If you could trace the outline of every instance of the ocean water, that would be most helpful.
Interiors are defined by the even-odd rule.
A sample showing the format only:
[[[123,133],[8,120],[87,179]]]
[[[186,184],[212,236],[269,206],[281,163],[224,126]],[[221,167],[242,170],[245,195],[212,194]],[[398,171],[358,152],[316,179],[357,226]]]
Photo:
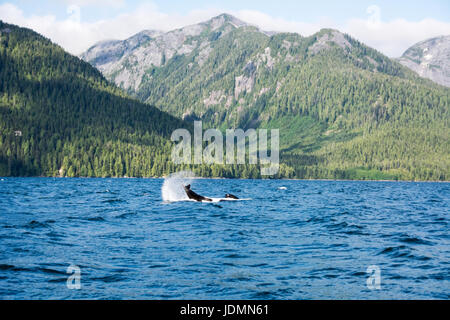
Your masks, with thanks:
[[[167,202],[162,199],[163,179],[101,179],[1,178],[0,183],[0,299],[450,299],[450,286],[449,183],[380,182],[195,179],[191,180],[193,190],[205,196],[218,197],[231,193],[251,200],[203,203],[185,201]],[[79,268],[80,289],[73,289],[73,273],[67,271],[70,265]],[[367,272],[368,268],[379,272]]]

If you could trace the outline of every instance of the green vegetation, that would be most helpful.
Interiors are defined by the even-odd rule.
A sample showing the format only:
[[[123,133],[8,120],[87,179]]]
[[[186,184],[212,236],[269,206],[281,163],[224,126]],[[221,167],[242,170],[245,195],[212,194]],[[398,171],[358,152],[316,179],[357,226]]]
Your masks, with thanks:
[[[2,32],[0,39],[0,176],[29,176],[140,177],[157,177],[181,170],[191,170],[202,176],[260,178],[260,171],[258,165],[189,165],[177,166],[170,161],[173,144],[170,140],[171,133],[178,128],[191,129],[192,125],[146,104],[130,98],[121,90],[107,82],[98,71],[87,63],[71,55],[33,31],[0,22],[0,31],[9,28],[10,32]]]
[[[276,178],[450,180],[450,145],[449,112],[450,90],[420,78],[390,59],[346,36],[351,46],[344,49],[333,44],[325,50],[312,52],[311,48],[320,36],[334,32],[329,29],[307,39],[293,34],[280,34],[269,37],[250,27],[235,29],[221,37],[218,30],[197,36],[211,39],[212,51],[201,68],[196,59],[199,52],[171,57],[162,68],[149,68],[139,92],[129,92],[149,104],[137,101],[107,81],[96,69],[32,31],[0,22],[0,30],[11,29],[0,34],[0,176],[77,176],[100,177],[115,176],[154,177],[188,169],[202,176],[221,177],[261,178],[258,165],[227,165],[175,166],[170,160],[172,145],[170,135],[175,128],[191,128],[191,124],[180,119],[182,115],[202,118],[205,127],[238,128],[279,128],[281,137],[281,168]],[[254,80],[251,90],[244,90],[235,97],[236,78],[240,75]],[[214,90],[225,96],[216,103],[207,105],[203,102]],[[269,56],[275,61],[270,68]]]
[[[185,123],[155,108],[138,102],[128,97],[120,90],[108,83],[97,70],[78,58],[68,54],[48,40],[30,30],[0,23],[0,30],[10,28],[10,33],[2,33],[0,43],[0,176],[24,176],[33,175],[56,176],[158,176],[171,171],[175,168],[168,162],[172,143],[168,139],[174,127],[183,127]]]
[[[152,67],[136,92],[129,93],[177,117],[201,118],[206,126],[224,128],[280,128],[282,155],[282,163],[293,170],[295,178],[450,180],[450,90],[419,77],[411,71],[373,49],[335,30],[325,29],[307,39],[296,34],[278,34],[269,38],[253,27],[237,28],[210,42],[211,52],[201,66],[198,62],[200,48],[187,55],[175,56],[162,67]],[[245,77],[250,85],[236,94],[237,78]],[[209,37],[207,31],[195,38],[200,43]],[[323,39],[336,39],[324,43]]]

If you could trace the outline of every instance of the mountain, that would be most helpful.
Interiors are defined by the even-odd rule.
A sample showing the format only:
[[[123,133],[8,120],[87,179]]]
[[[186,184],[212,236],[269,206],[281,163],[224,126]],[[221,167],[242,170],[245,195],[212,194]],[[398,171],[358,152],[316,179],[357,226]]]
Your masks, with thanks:
[[[109,53],[95,45],[87,51],[96,52],[96,56],[89,58],[85,53],[84,58],[102,71],[105,77],[139,99],[185,120],[202,119],[205,126],[224,128],[279,128],[281,137],[281,161],[298,178],[405,179],[436,180],[448,180],[450,176],[449,90],[420,77],[409,69],[338,30],[324,29],[309,37],[291,33],[268,33],[226,14],[222,14],[202,23],[155,35],[132,50],[115,57],[114,63],[104,63],[97,57],[107,57]]]
[[[174,129],[185,126],[184,122],[157,109],[129,97],[121,90],[108,82],[99,71],[77,57],[70,55],[49,40],[31,30],[0,22],[0,176],[26,176],[30,175],[53,176],[159,176],[174,170],[169,161],[171,148],[170,135]]]
[[[177,116],[190,115],[222,124],[224,118],[239,122],[241,110],[254,105],[261,96],[273,96],[284,97],[281,93],[286,86],[285,81],[293,82],[299,69],[309,64],[316,69],[322,71],[323,65],[330,62],[335,65],[332,69],[350,67],[406,78],[414,78],[413,74],[397,63],[336,30],[325,29],[310,37],[305,38],[297,34],[270,34],[239,20],[228,14],[223,14],[205,22],[164,33],[155,34],[136,44],[135,38],[144,38],[140,33],[124,41],[110,42],[95,45],[80,56],[100,70],[105,77],[141,100],[155,105]],[[213,113],[218,120],[211,119]],[[115,47],[123,48],[116,51]],[[224,108],[226,115],[222,115]]]
[[[418,43],[407,49],[403,55],[398,60],[400,63],[414,71],[422,77],[428,78],[437,83],[445,86],[450,87],[450,36],[443,36],[425,40]]]
[[[204,23],[169,32],[145,31],[126,41],[105,41],[89,50],[89,57],[115,71],[108,78],[115,81],[121,76],[120,88],[108,81],[98,70],[31,30],[0,22],[0,175],[84,176],[159,176],[182,169],[193,169],[200,176],[260,178],[257,165],[225,165],[176,166],[169,160],[173,144],[169,139],[174,129],[186,127],[191,129],[191,122],[180,119],[203,119],[204,127],[279,128],[281,137],[281,165],[279,174],[273,177],[310,178],[447,180],[450,175],[449,89],[422,78],[405,67],[337,30],[325,29],[310,37],[284,33],[267,33],[227,15],[222,15]]]
[[[82,54],[81,58],[84,60],[89,61],[93,64],[97,65],[98,69],[104,72],[108,72],[109,68],[120,60],[120,58],[131,53],[134,50],[150,40],[162,34],[162,32],[154,30],[145,30],[123,41],[117,40],[106,40],[98,43],[86,52]]]
[[[208,43],[217,39],[222,33],[230,32],[232,29],[247,26],[245,23],[229,15],[224,14],[213,19],[207,22],[189,26],[165,33],[156,31],[149,32],[145,31],[139,33],[126,40],[101,42],[95,45],[82,54],[81,58],[97,67],[109,79],[125,89],[137,90],[143,81],[143,77],[148,71],[149,66],[159,67],[164,65],[174,57],[187,55],[191,54],[194,50],[201,51],[198,62],[201,66],[203,59],[207,59]]]

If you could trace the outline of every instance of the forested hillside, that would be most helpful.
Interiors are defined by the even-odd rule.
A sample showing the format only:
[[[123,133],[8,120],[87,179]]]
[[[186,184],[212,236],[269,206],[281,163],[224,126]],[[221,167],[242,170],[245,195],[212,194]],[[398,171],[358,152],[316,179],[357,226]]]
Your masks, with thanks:
[[[173,128],[184,126],[183,122],[153,107],[146,105],[128,97],[120,90],[108,83],[98,71],[80,59],[69,54],[43,37],[29,30],[0,22],[0,176],[45,175],[50,176],[158,176],[170,171],[168,160],[171,148],[170,135]]]

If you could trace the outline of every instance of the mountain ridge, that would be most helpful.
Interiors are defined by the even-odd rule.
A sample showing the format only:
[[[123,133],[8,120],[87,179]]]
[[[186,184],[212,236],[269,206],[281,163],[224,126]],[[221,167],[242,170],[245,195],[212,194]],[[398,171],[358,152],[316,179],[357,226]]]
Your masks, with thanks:
[[[349,46],[348,41],[344,38],[349,36],[335,29],[324,28],[309,37],[304,37],[298,33],[282,32],[267,32],[262,30],[256,26],[246,23],[229,14],[224,13],[206,21],[184,27],[161,33],[153,39],[157,47],[144,49],[146,42],[133,54],[133,50],[127,51],[115,60],[116,64],[106,64],[99,62],[95,56],[89,56],[89,52],[95,50],[101,43],[96,44],[80,55],[81,58],[90,63],[100,70],[109,79],[129,92],[138,91],[146,70],[134,68],[133,72],[128,72],[123,65],[141,66],[147,69],[151,66],[160,67],[163,65],[175,55],[189,55],[196,49],[203,49],[198,59],[200,65],[208,57],[210,46],[212,41],[204,41],[212,39],[202,39],[201,43],[190,43],[189,37],[193,37],[198,36],[209,27],[210,35],[215,41],[214,37],[222,37],[232,30],[229,28],[222,28],[226,30],[220,30],[224,25],[238,29],[243,27],[252,29],[270,38],[277,35],[282,35],[286,36],[293,35],[302,39],[313,38],[325,33],[325,37],[321,37],[317,43],[313,44],[311,49],[313,53],[331,47],[327,44],[334,43],[344,49]],[[125,43],[134,37],[138,36],[140,32],[135,35],[125,40],[117,40],[117,42]],[[371,61],[374,65],[376,69],[376,61]],[[212,32],[217,30],[221,31],[215,34]]]
[[[401,57],[397,59],[400,63],[414,71],[422,77],[427,78],[437,83],[450,88],[450,35],[443,35],[441,36],[432,38],[421,41],[408,48]]]

